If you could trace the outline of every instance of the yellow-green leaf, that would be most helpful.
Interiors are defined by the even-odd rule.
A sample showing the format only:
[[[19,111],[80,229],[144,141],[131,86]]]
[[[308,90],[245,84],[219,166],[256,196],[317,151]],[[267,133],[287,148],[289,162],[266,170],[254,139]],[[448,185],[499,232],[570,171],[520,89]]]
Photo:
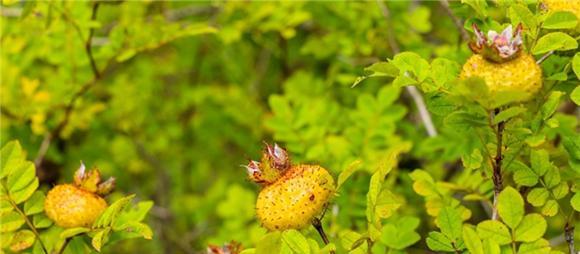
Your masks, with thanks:
[[[523,199],[518,191],[511,187],[506,187],[500,194],[498,198],[498,211],[501,218],[506,225],[513,229],[516,228],[522,219],[524,214],[524,203]]]

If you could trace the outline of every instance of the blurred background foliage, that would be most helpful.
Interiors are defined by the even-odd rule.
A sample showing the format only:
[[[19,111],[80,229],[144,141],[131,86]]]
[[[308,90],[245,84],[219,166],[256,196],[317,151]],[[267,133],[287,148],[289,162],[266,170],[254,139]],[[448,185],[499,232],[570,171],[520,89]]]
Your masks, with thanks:
[[[126,1],[94,2],[48,1],[34,2],[4,1],[2,12],[1,124],[2,144],[13,139],[19,139],[31,160],[35,160],[44,189],[69,180],[81,160],[102,170],[104,175],[117,177],[117,192],[136,193],[138,198],[154,200],[155,205],[148,219],[155,232],[154,240],[126,241],[107,247],[105,253],[200,253],[210,244],[220,244],[234,240],[248,247],[255,246],[265,232],[254,219],[254,204],[258,187],[247,180],[245,170],[239,166],[251,158],[258,158],[263,141],[275,141],[288,148],[295,161],[318,163],[327,168],[336,176],[347,167],[360,168],[344,185],[325,218],[329,236],[337,243],[358,238],[355,232],[366,228],[365,198],[371,173],[383,163],[382,157],[389,148],[410,142],[413,149],[402,158],[398,170],[389,174],[385,186],[401,208],[389,221],[396,226],[422,217],[418,230],[423,235],[434,227],[424,206],[422,197],[412,190],[412,170],[422,168],[439,180],[452,178],[451,172],[461,167],[460,156],[471,153],[479,140],[450,128],[441,128],[443,117],[454,109],[440,107],[432,115],[441,135],[429,138],[419,119],[413,102],[400,87],[386,85],[390,79],[369,79],[354,89],[350,87],[366,65],[392,57],[396,50],[387,41],[393,35],[402,51],[412,51],[427,59],[442,57],[461,63],[471,54],[442,5],[436,1],[387,2],[388,20],[381,5],[374,2],[246,2],[237,1],[183,2]],[[501,19],[506,10],[501,7],[479,14],[468,5],[452,3],[452,11],[461,18],[490,16]],[[475,221],[487,216],[477,202],[470,203]],[[562,114],[561,118],[573,129],[577,126],[577,118]],[[421,240],[410,249],[422,254],[427,247]],[[557,236],[562,227],[554,217],[554,232],[548,235]],[[92,68],[87,48],[91,48],[95,62]],[[469,183],[471,175],[463,175],[463,182]],[[428,105],[438,102],[427,95]],[[305,232],[317,239],[315,230]]]

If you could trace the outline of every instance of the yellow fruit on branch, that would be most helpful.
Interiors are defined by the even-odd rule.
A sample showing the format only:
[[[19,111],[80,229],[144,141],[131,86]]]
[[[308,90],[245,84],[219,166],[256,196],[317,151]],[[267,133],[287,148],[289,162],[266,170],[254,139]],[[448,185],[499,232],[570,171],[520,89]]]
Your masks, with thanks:
[[[474,24],[474,30],[477,37],[475,42],[470,43],[471,48],[475,54],[467,60],[462,69],[460,76],[461,80],[473,77],[478,77],[484,80],[492,98],[502,92],[523,92],[522,96],[517,98],[520,100],[526,100],[530,98],[542,88],[542,72],[540,67],[534,58],[529,54],[522,52],[521,46],[522,42],[521,34],[522,28],[520,24],[516,29],[516,33],[512,35],[512,29],[510,25],[500,34],[494,31],[488,31],[487,36]]]
[[[327,170],[317,165],[291,165],[286,151],[277,145],[273,147],[267,144],[261,162],[251,161],[247,168],[251,179],[264,185],[258,196],[256,207],[257,216],[263,226],[269,230],[302,229],[311,224],[314,218],[322,213],[335,191],[335,185],[334,180]],[[261,175],[276,176],[267,180],[263,179]]]
[[[44,208],[47,215],[57,225],[64,228],[83,227],[90,227],[93,223],[103,212],[107,207],[107,203],[101,196],[111,192],[114,186],[114,180],[113,178],[101,183],[99,170],[93,170],[86,172],[83,164],[79,169],[75,174],[75,180],[74,184],[61,184],[56,186],[49,191],[45,199]]]

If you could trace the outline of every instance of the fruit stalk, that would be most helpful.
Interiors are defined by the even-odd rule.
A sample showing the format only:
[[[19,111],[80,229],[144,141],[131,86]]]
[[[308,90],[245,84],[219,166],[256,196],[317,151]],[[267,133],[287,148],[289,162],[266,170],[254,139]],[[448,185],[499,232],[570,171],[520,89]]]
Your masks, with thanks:
[[[321,237],[325,245],[329,245],[329,241],[327,235],[326,235],[324,230],[320,219],[315,217],[312,222],[313,227],[315,228]],[[331,254],[335,254],[335,253],[332,249],[330,252]]]
[[[503,132],[505,127],[505,123],[506,122],[502,121],[497,124],[497,133],[496,131],[497,142],[496,155],[493,161],[493,173],[492,178],[494,186],[494,191],[492,213],[492,220],[498,220],[498,212],[497,207],[498,197],[503,188],[503,182],[501,170],[503,157],[502,153],[503,141]],[[496,117],[499,114],[500,110],[496,108],[495,113]]]

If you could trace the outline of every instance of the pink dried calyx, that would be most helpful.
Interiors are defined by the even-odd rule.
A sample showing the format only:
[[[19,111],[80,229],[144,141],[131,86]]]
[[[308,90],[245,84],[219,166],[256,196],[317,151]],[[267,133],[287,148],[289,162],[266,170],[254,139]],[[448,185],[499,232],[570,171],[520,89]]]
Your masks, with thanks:
[[[476,37],[475,41],[471,42],[469,45],[472,51],[477,54],[481,54],[483,57],[492,62],[501,63],[509,61],[518,57],[522,49],[523,40],[522,39],[522,32],[523,28],[521,23],[517,26],[514,33],[511,24],[499,34],[495,31],[492,30],[488,31],[487,36],[478,28],[476,24],[472,24]]]
[[[251,160],[249,164],[244,166],[247,170],[250,180],[254,181],[254,182],[267,185],[273,183],[281,177],[291,166],[291,162],[287,151],[276,144],[273,146],[265,143],[265,145],[260,162]]]

